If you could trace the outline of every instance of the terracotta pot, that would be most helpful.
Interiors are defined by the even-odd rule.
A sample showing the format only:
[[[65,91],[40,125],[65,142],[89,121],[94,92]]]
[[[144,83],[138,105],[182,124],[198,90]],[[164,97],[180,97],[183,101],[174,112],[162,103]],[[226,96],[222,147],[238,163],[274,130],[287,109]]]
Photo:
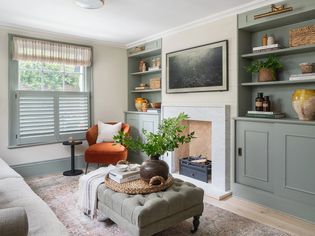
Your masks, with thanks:
[[[299,120],[307,120],[305,121],[314,120],[315,118],[315,90],[307,89],[298,89],[297,91],[296,89],[292,96],[292,104],[293,108],[298,115]]]
[[[276,74],[274,70],[266,68],[261,68],[259,71],[258,78],[258,82],[262,82],[275,81],[276,79]]]
[[[156,176],[160,176],[164,178],[164,180],[167,180],[169,172],[169,168],[166,162],[162,160],[159,159],[159,156],[155,156],[157,157],[151,157],[150,159],[143,162],[140,168],[140,175],[143,180],[149,183],[151,179],[152,178]],[[152,183],[155,184],[160,184],[158,183]]]

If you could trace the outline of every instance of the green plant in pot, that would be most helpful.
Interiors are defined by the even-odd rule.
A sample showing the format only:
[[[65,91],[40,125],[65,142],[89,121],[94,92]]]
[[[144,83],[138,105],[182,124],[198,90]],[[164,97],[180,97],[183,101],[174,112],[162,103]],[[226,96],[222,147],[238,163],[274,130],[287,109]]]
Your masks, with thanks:
[[[277,76],[277,71],[281,70],[283,67],[283,65],[277,57],[273,56],[269,56],[266,60],[258,60],[254,61],[248,66],[246,68],[248,72],[257,73],[258,73],[258,81],[260,82],[275,81]]]
[[[134,138],[129,135],[122,132],[115,136],[113,138],[115,142],[121,144],[129,149],[136,151],[141,151],[147,154],[151,158],[143,162],[140,168],[140,174],[141,178],[147,182],[151,181],[153,177],[158,176],[157,180],[163,182],[167,180],[169,171],[169,168],[166,162],[162,160],[160,160],[160,156],[164,154],[169,151],[173,151],[181,145],[185,143],[189,143],[194,136],[194,132],[188,133],[184,133],[186,126],[182,124],[182,121],[186,120],[190,117],[183,113],[181,113],[176,117],[168,118],[163,120],[159,126],[159,127],[156,133],[148,132],[143,129],[142,132],[144,136],[144,141],[140,138]]]

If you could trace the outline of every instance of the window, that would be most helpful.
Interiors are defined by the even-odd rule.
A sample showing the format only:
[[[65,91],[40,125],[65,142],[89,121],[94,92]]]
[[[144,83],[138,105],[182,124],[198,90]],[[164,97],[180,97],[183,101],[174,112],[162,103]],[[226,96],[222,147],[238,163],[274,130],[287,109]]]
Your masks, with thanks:
[[[91,48],[32,39],[10,36],[10,42],[12,54],[10,57],[10,72],[9,76],[10,110],[9,116],[11,130],[10,135],[10,146],[29,145],[59,142],[65,140],[70,136],[79,139],[84,139],[86,131],[90,125],[90,64],[91,52]]]

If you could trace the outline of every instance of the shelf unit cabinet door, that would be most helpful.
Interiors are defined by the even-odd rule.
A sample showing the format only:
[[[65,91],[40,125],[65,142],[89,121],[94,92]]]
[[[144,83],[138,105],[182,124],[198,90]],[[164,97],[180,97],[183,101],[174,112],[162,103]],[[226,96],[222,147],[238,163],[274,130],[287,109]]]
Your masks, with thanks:
[[[277,129],[277,139],[281,141],[280,145],[278,149],[277,158],[279,168],[277,172],[276,194],[289,199],[315,206],[315,126],[303,125],[296,125],[278,124]]]
[[[246,122],[241,121],[237,121],[236,124],[237,139],[236,142],[236,172],[236,182],[241,184],[250,186],[259,189],[271,192],[273,191],[272,176],[272,170],[271,172],[272,164],[272,153],[271,149],[272,141],[272,125],[266,123]]]

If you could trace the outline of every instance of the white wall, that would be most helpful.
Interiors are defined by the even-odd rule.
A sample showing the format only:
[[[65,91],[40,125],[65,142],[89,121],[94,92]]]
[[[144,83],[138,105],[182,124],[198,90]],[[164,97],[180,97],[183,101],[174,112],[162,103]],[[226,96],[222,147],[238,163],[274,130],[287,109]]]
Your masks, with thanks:
[[[228,61],[229,91],[220,92],[185,93],[179,94],[166,94],[166,90],[163,88],[162,96],[162,101],[163,105],[205,105],[226,104],[231,105],[231,109],[232,115],[236,115],[237,85],[237,20],[236,16],[232,16],[183,31],[163,37],[163,63],[162,86],[166,89],[166,53],[201,45],[224,40],[228,40]]]
[[[94,123],[98,120],[110,121],[123,120],[123,112],[127,107],[127,58],[126,49],[107,46],[98,42],[92,42],[75,38],[70,38],[58,35],[52,35],[44,33],[39,33],[19,31],[5,28],[0,28],[0,131],[0,157],[12,165],[63,158],[70,156],[69,147],[61,144],[55,144],[13,149],[8,149],[8,75],[8,33],[12,33],[16,34],[74,43],[92,45],[94,54],[93,58],[94,66],[93,64],[94,97],[93,101],[94,113]],[[77,148],[77,154],[82,154],[87,144]]]

